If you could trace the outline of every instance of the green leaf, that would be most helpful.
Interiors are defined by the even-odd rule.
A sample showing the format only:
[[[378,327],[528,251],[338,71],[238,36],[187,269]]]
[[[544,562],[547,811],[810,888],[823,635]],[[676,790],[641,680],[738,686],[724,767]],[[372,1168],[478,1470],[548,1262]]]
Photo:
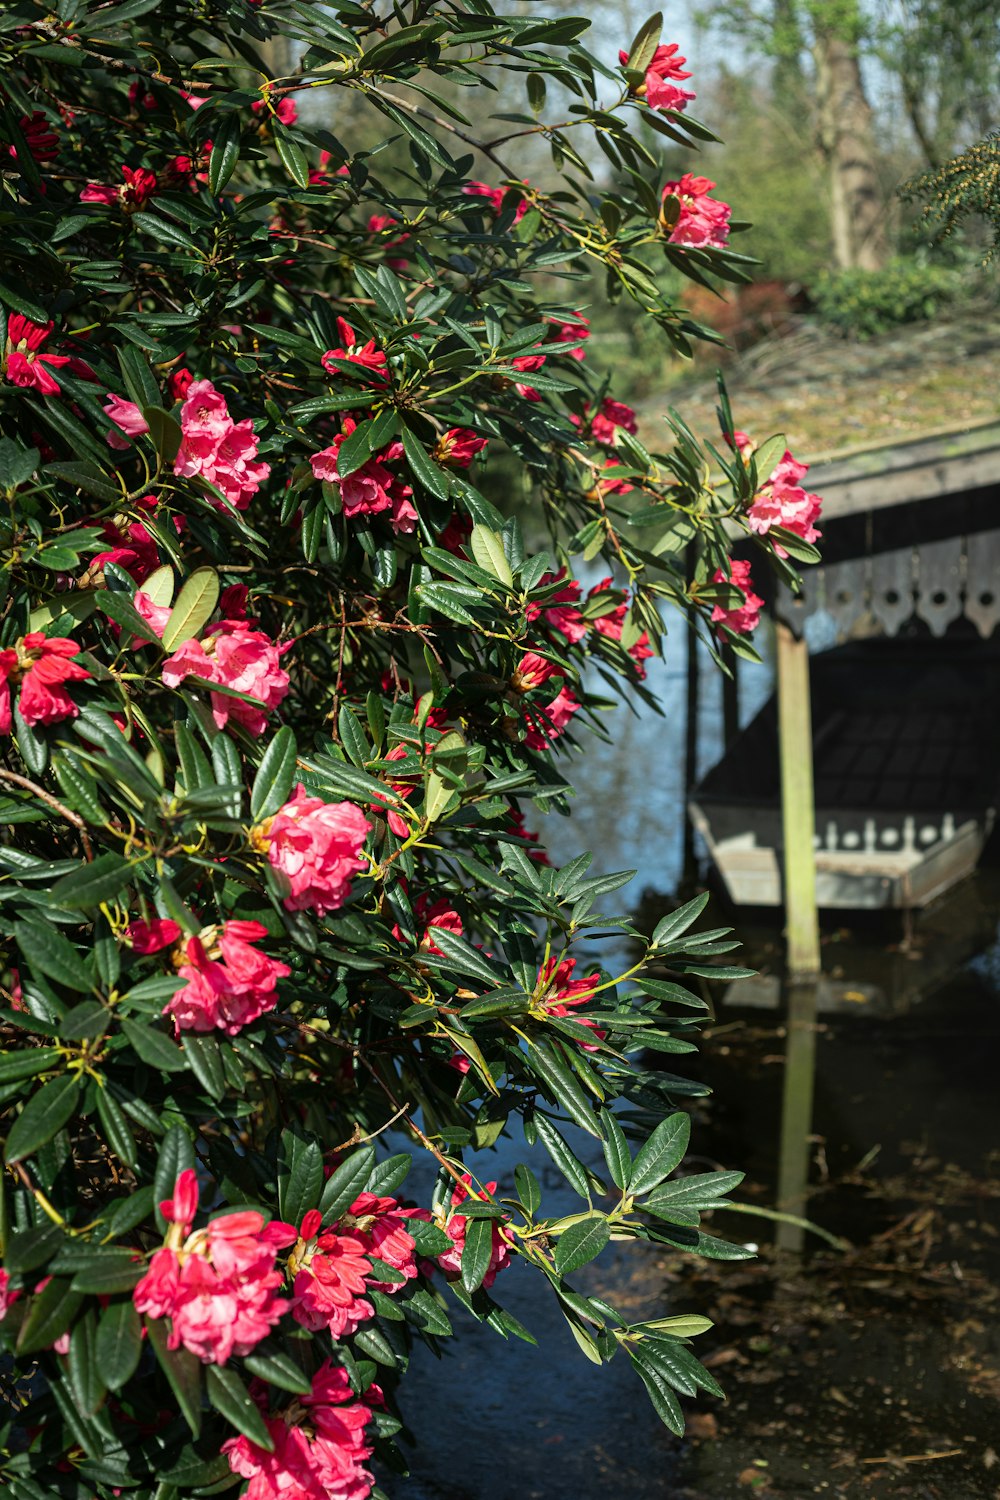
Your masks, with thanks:
[[[677,1112],[670,1115],[657,1126],[636,1157],[633,1166],[630,1192],[633,1197],[639,1197],[654,1187],[680,1164],[689,1145],[691,1125],[690,1116],[682,1112]]]
[[[67,1073],[40,1087],[30,1098],[10,1130],[5,1144],[4,1159],[8,1164],[12,1164],[34,1153],[66,1125],[73,1113],[80,1095],[81,1082],[80,1075]]]
[[[654,1213],[659,1207],[678,1204],[704,1211],[723,1204],[728,1194],[743,1181],[744,1174],[738,1171],[691,1174],[660,1185],[649,1195],[648,1204]]]
[[[103,1371],[95,1356],[97,1324],[95,1310],[91,1306],[73,1327],[66,1363],[68,1377],[76,1407],[86,1417],[93,1416],[103,1402],[107,1389]]]
[[[272,118],[271,125],[278,154],[290,177],[302,188],[307,188],[309,184],[309,163],[302,149],[276,120]]]
[[[685,1426],[683,1414],[676,1396],[664,1377],[648,1359],[641,1349],[629,1351],[631,1361],[646,1387],[655,1410],[667,1428],[678,1436],[683,1436]]]
[[[148,425],[150,438],[159,457],[166,463],[173,463],[179,450],[183,435],[181,427],[174,417],[157,405],[143,407],[143,417]]]
[[[32,969],[53,979],[64,986],[78,992],[88,992],[92,987],[92,982],[81,961],[81,956],[58,930],[39,917],[32,916],[14,924],[14,932],[19,948]]]
[[[629,71],[645,73],[659,45],[662,32],[663,18],[661,13],[657,12],[644,23],[636,35],[629,49],[626,67]]]
[[[378,1196],[391,1195],[406,1178],[412,1165],[412,1158],[409,1153],[402,1152],[392,1155],[376,1164],[369,1175],[365,1190]]]
[[[571,1149],[559,1130],[548,1118],[540,1114],[535,1114],[534,1121],[538,1135],[558,1168],[581,1198],[590,1200],[590,1186],[587,1171],[584,1165]]]
[[[200,1435],[202,1418],[201,1401],[201,1361],[183,1346],[173,1351],[167,1348],[168,1330],[165,1320],[148,1318],[144,1319],[148,1340],[175,1396],[180,1411],[195,1439]]]
[[[134,226],[158,240],[175,248],[199,250],[197,242],[184,230],[170,221],[148,211],[135,211],[131,216],[131,221]]]
[[[122,1030],[131,1045],[141,1059],[155,1069],[164,1072],[177,1072],[187,1068],[185,1057],[173,1041],[152,1023],[127,1020],[122,1020]]]
[[[51,1260],[64,1246],[68,1237],[62,1225],[48,1223],[44,1226],[23,1230],[12,1235],[4,1248],[4,1268],[12,1274],[21,1274],[36,1270]]]
[[[213,196],[218,196],[229,180],[239,159],[241,144],[241,118],[239,113],[233,110],[223,116],[217,125],[213,119],[212,130],[212,149],[208,167],[209,190]]]
[[[429,456],[420,440],[404,426],[401,434],[405,455],[415,478],[432,495],[439,499],[448,500],[450,493],[448,477]]]
[[[138,1153],[134,1135],[123,1111],[118,1103],[106,1088],[97,1091],[97,1111],[106,1143],[114,1154],[126,1165],[134,1170],[138,1162]]]
[[[120,486],[113,483],[107,474],[93,460],[82,460],[77,462],[55,462],[47,464],[43,472],[67,483],[104,502],[114,502],[121,501],[123,492]]]
[[[83,1300],[83,1294],[73,1290],[69,1281],[61,1277],[52,1277],[42,1292],[36,1294],[30,1299],[28,1311],[17,1338],[16,1348],[19,1355],[39,1352],[49,1348],[69,1327]]]
[[[208,622],[216,607],[220,592],[219,578],[215,570],[209,567],[203,567],[195,570],[185,582],[163,630],[162,643],[165,651],[170,652],[187,640],[196,638]]]
[[[373,758],[372,749],[356,717],[349,706],[345,704],[341,709],[338,719],[338,730],[341,743],[350,760],[359,768],[364,769],[366,762]]]
[[[307,1395],[311,1393],[311,1382],[300,1366],[290,1355],[279,1349],[258,1345],[250,1354],[244,1357],[243,1363],[249,1373],[282,1390]]]
[[[486,571],[496,578],[508,589],[513,588],[513,577],[500,535],[486,526],[474,525],[471,535],[471,548],[477,563]]]
[[[542,1201],[541,1188],[535,1175],[525,1163],[519,1163],[515,1168],[515,1188],[518,1197],[530,1216],[535,1217]]]
[[[183,1171],[195,1167],[195,1153],[190,1137],[182,1126],[174,1124],[166,1133],[160,1147],[154,1178],[153,1191],[157,1225],[162,1230],[166,1230],[166,1222],[159,1210],[159,1202],[173,1197],[177,1177]]]
[[[351,1206],[366,1188],[375,1158],[374,1146],[367,1144],[352,1153],[339,1165],[324,1187],[319,1202],[319,1207],[325,1224],[335,1223]]]
[[[114,900],[134,876],[135,866],[114,852],[107,852],[97,856],[92,862],[57,881],[50,891],[51,898],[55,904],[72,908],[87,909],[99,906],[104,902]]]
[[[559,1051],[556,1044],[547,1042],[533,1042],[528,1055],[528,1063],[532,1070],[543,1082],[547,1092],[564,1107],[574,1122],[593,1136],[600,1138],[600,1132],[595,1115],[593,1098],[585,1092],[579,1080]]]
[[[612,1180],[620,1189],[624,1190],[629,1187],[632,1169],[631,1156],[626,1138],[617,1120],[610,1111],[604,1111],[601,1118],[605,1134],[603,1145],[604,1154]]]
[[[189,1033],[184,1038],[183,1053],[196,1077],[210,1099],[219,1101],[226,1093],[226,1077],[218,1040],[214,1036]]]
[[[206,1391],[211,1405],[238,1431],[267,1452],[273,1452],[274,1446],[260,1411],[239,1376],[231,1369],[209,1364],[206,1373]]]
[[[703,911],[709,900],[709,892],[705,891],[662,919],[654,930],[651,942],[652,949],[663,949],[668,947],[671,940],[686,931]]]
[[[8,1083],[33,1077],[55,1065],[62,1055],[60,1049],[53,1047],[37,1047],[18,1051],[7,1051],[0,1054],[0,1086]]]
[[[266,749],[255,777],[251,793],[251,816],[256,823],[274,815],[290,796],[296,773],[297,747],[294,732],[287,726],[282,726],[275,734]]]
[[[287,1129],[281,1136],[281,1152],[278,1164],[278,1195],[279,1215],[284,1221],[298,1225],[306,1211],[318,1205],[323,1183],[323,1154],[319,1143]]]
[[[592,1213],[570,1225],[558,1238],[555,1254],[555,1269],[560,1276],[566,1276],[596,1258],[610,1241],[610,1231],[606,1218],[601,1213]]]
[[[492,1254],[493,1234],[493,1221],[487,1218],[466,1220],[465,1239],[461,1255],[461,1283],[469,1293],[477,1290],[481,1285],[489,1266]]]

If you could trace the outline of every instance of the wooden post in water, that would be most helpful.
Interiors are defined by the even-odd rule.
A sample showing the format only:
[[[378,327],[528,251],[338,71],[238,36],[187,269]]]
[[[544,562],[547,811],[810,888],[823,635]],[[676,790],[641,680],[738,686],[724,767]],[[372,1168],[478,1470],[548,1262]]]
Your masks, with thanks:
[[[789,985],[787,992],[786,1044],[778,1170],[777,1207],[779,1211],[800,1217],[806,1217],[808,1175],[810,1162],[816,1043],[817,987],[815,981]],[[801,1225],[777,1222],[774,1242],[779,1247],[799,1253],[803,1250],[804,1230]]]
[[[817,976],[820,970],[820,962],[814,842],[813,754],[808,649],[805,639],[797,640],[787,623],[776,621],[779,734],[784,860],[784,885],[787,947],[786,966],[791,982]]]

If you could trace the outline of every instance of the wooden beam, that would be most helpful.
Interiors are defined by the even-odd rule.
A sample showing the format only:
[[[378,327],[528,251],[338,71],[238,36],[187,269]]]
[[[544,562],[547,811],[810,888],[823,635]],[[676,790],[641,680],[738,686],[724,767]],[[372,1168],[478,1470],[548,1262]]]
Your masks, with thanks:
[[[698,777],[698,750],[699,688],[699,642],[697,630],[692,622],[689,626],[687,645],[686,682],[685,755],[684,762],[685,810]],[[696,872],[694,845],[694,827],[690,816],[685,812],[683,823],[683,841],[682,880],[691,880]]]
[[[813,756],[808,647],[804,639],[798,640],[786,624],[776,622],[779,739],[784,857],[784,886],[788,974],[793,981],[818,975],[820,962],[814,842]]]

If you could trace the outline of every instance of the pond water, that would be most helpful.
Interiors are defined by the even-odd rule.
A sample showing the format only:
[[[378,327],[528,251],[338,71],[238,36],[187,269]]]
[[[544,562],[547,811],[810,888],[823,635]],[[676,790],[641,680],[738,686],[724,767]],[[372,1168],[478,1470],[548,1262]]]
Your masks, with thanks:
[[[828,1236],[807,1232],[804,1257],[773,1245],[773,1220],[742,1215],[717,1216],[713,1231],[760,1248],[752,1262],[713,1266],[642,1245],[613,1248],[576,1279],[636,1319],[680,1311],[705,1311],[717,1325],[697,1346],[730,1394],[730,1402],[687,1403],[693,1427],[682,1443],[660,1426],[626,1360],[598,1370],[585,1361],[540,1279],[515,1263],[495,1292],[538,1339],[538,1346],[502,1340],[455,1310],[460,1336],[440,1366],[421,1350],[404,1385],[404,1414],[417,1441],[409,1479],[382,1479],[392,1500],[583,1500],[609,1493],[649,1500],[728,1500],[742,1495],[1000,1498],[1000,1336],[997,1332],[1000,1211],[996,1046],[1000,1025],[1000,872],[987,863],[977,876],[903,930],[896,919],[850,927],[843,912],[824,929],[824,970],[848,983],[837,1008],[789,1026],[787,1009],[762,1009],[721,994],[699,1057],[670,1060],[713,1086],[713,1097],[693,1104],[696,1170],[718,1165],[748,1173],[738,1198],[771,1210],[799,1173],[809,1190],[802,1211]],[[671,905],[682,874],[686,640],[678,629],[662,661],[650,663],[648,686],[666,712],[618,708],[609,724],[612,744],[589,743],[569,774],[579,791],[572,819],[549,816],[535,823],[556,864],[593,849],[595,872],[637,869],[623,900],[649,926]],[[699,726],[699,770],[718,759],[722,736],[721,684],[706,655]],[[780,970],[780,930],[728,918],[718,897],[713,921],[735,920],[750,965]],[[544,1154],[529,1152],[552,1211],[577,1211],[578,1201]],[[741,721],[752,716],[771,693],[771,668],[740,665]],[[476,1170],[508,1187],[525,1149],[503,1142]],[[574,1143],[583,1157],[597,1145],[578,1134]]]

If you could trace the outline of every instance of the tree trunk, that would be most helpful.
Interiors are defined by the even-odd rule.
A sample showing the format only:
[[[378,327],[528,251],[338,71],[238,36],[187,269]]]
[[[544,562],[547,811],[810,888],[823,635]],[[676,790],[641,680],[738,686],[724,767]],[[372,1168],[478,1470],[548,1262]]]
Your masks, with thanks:
[[[857,43],[840,32],[817,24],[814,49],[817,77],[819,145],[831,173],[831,215],[836,265],[843,268],[879,269],[885,264],[889,249],[886,228],[886,213],[876,171],[871,109],[864,92]]]

